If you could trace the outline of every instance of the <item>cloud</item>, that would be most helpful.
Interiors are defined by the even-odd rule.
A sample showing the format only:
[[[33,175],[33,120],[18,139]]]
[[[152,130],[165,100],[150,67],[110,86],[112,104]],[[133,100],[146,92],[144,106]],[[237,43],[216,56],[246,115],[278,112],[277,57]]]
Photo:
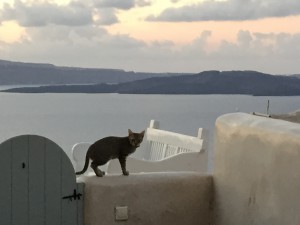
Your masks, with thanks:
[[[1,58],[18,61],[37,62],[49,62],[57,65],[87,67],[122,68],[127,61],[127,60],[140,57],[140,51],[147,45],[143,42],[132,38],[126,35],[110,35],[103,29],[92,26],[76,27],[56,26],[52,25],[47,27],[32,27],[27,29],[27,35],[21,40],[17,42],[8,44],[0,41]]]
[[[1,17],[0,18],[0,22],[13,20],[17,21],[19,25],[26,27],[33,27],[44,26],[52,24],[56,25],[77,26],[87,25],[93,23],[92,14],[91,9],[82,4],[78,2],[72,2],[65,6],[60,6],[56,4],[52,3],[45,2],[41,3],[39,2],[32,4],[28,3],[26,4],[19,0],[15,0],[14,5],[12,6],[5,4],[2,10],[0,10]]]
[[[150,0],[93,0],[93,3],[96,8],[112,8],[122,10],[127,10],[131,9],[135,7],[142,7],[149,6],[152,4]]]
[[[150,0],[136,0],[135,2],[136,6],[141,7],[150,6],[152,4]]]
[[[133,8],[135,5],[135,1],[133,0],[94,0],[94,5],[98,8],[113,8],[127,10]]]
[[[107,31],[102,28],[91,26],[93,25],[87,26],[72,27],[64,26],[58,26],[52,25],[45,27],[33,27],[27,28],[27,34],[22,41],[18,42],[24,46],[34,44],[40,45],[41,49],[44,43],[47,46],[53,44],[53,48],[57,44],[75,45],[86,42],[88,43],[97,42],[107,35]],[[50,50],[53,51],[55,50]]]
[[[126,35],[113,35],[107,32],[103,29],[92,25],[79,27],[73,27],[49,25],[48,27],[31,27],[27,29],[27,35],[20,41],[13,43],[8,43],[0,42],[1,55],[2,59],[18,61],[52,63],[56,65],[69,66],[125,69],[129,71],[156,72],[190,72],[197,73],[201,71],[214,69],[219,70],[255,70],[268,73],[277,74],[285,74],[300,73],[298,64],[300,60],[300,33],[293,34],[283,33],[254,33],[247,30],[240,30],[236,35],[236,42],[231,42],[227,40],[222,40],[219,45],[212,49],[208,48],[208,44],[213,37],[213,32],[208,30],[200,33],[198,38],[188,44],[179,46],[170,41],[156,41],[149,44]]]
[[[173,22],[182,21],[186,22],[197,21],[236,21],[253,20],[272,17],[283,17],[296,15],[300,15],[300,0],[284,0],[286,1],[278,0],[231,0],[223,1],[207,0],[197,4],[185,6],[177,8],[169,8],[163,11],[160,15],[156,16],[152,15],[146,18],[149,21],[166,21]]]
[[[241,69],[244,65],[244,69],[259,68],[255,70],[260,70],[277,74],[286,71],[290,71],[290,73],[295,73],[300,72],[296,65],[300,58],[300,33],[293,34],[283,33],[273,34],[275,33],[252,33],[248,31],[240,30],[237,35],[237,42],[234,43],[223,41],[217,49],[209,54],[209,57],[221,62],[227,62],[231,67],[235,62]]]
[[[94,0],[76,1],[72,1],[65,5],[59,5],[51,1],[40,1],[24,2],[20,0],[15,0],[12,5],[4,3],[2,9],[0,7],[0,24],[5,21],[16,21],[20,26],[27,27],[39,27],[51,25],[78,26],[86,26],[91,24],[100,25],[111,25],[119,22],[117,15],[118,10],[128,10],[135,7],[142,7],[151,5],[150,0]]]
[[[116,15],[116,10],[113,8],[107,8],[105,9],[100,9],[94,10],[94,16],[96,16],[95,23],[98,25],[111,25],[119,22],[119,21]]]

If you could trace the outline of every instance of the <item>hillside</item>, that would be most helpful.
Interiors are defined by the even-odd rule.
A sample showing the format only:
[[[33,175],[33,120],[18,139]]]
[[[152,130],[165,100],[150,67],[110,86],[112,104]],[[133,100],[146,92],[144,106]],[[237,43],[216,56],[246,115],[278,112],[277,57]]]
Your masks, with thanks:
[[[251,71],[206,71],[198,74],[166,77],[157,77],[117,84],[74,85],[51,86],[24,88],[18,88],[6,90],[8,92],[35,93],[51,92],[54,93],[109,93],[132,94],[240,94],[260,96],[285,96],[300,95],[300,79],[294,76],[286,76],[272,75]]]
[[[176,75],[177,74],[165,73],[148,73],[128,72],[123,70],[109,69],[94,69],[88,68],[66,67],[60,67],[50,64],[25,63],[0,60],[0,85],[45,85],[68,84],[81,84],[104,83],[115,83],[126,82],[153,77]]]

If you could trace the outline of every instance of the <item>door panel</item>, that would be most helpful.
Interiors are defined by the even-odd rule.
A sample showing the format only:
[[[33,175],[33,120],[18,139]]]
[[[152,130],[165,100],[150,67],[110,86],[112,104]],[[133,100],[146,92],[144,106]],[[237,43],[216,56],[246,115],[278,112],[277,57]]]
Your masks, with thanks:
[[[40,225],[44,224],[45,210],[45,200],[46,196],[45,191],[45,139],[35,136],[30,136],[29,139],[29,201],[29,225]]]
[[[23,225],[28,225],[29,220],[28,211],[29,213],[28,204],[29,204],[28,199],[28,140],[28,136],[21,136],[23,137],[16,138],[11,140],[12,144],[12,212],[13,210],[12,224]]]
[[[12,172],[11,168],[12,164],[11,156],[12,158],[11,146],[12,142],[6,142],[0,145],[0,170],[1,174],[0,191],[0,211],[1,223],[10,225],[12,221],[12,216],[11,205],[12,203],[11,198],[12,188],[11,190],[12,184]]]
[[[45,155],[46,153],[45,172],[45,197],[46,195],[45,201],[46,225],[56,225],[61,224],[61,195],[62,197],[61,190],[61,154],[60,149],[58,149],[54,143],[47,141],[46,144]]]
[[[75,194],[73,193],[75,189],[77,194],[77,189],[75,179],[75,173],[72,165],[70,161],[67,157],[62,157],[62,175],[61,173],[62,181],[62,197]],[[77,214],[77,200],[73,199],[62,199],[62,224],[77,224],[77,216],[73,216]],[[61,153],[64,154],[64,152]]]

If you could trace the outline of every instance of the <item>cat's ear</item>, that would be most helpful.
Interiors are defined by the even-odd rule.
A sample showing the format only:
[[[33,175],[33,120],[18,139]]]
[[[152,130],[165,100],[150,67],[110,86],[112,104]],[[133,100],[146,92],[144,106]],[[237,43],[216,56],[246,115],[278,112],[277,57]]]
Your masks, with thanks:
[[[133,135],[133,132],[129,129],[128,128],[128,133],[129,135]]]
[[[145,132],[145,130],[141,132],[140,135],[144,136]]]

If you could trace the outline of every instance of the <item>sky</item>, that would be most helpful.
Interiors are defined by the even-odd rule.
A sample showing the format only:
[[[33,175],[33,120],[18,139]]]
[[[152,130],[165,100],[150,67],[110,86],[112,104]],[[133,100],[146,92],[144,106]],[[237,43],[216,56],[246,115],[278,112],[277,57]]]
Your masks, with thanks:
[[[253,70],[273,74],[300,74],[300,0],[294,0],[123,0],[0,0],[0,59],[5,60],[39,63],[49,63],[59,66],[70,66],[90,68],[108,68],[139,72],[178,72],[197,73],[208,70]]]

